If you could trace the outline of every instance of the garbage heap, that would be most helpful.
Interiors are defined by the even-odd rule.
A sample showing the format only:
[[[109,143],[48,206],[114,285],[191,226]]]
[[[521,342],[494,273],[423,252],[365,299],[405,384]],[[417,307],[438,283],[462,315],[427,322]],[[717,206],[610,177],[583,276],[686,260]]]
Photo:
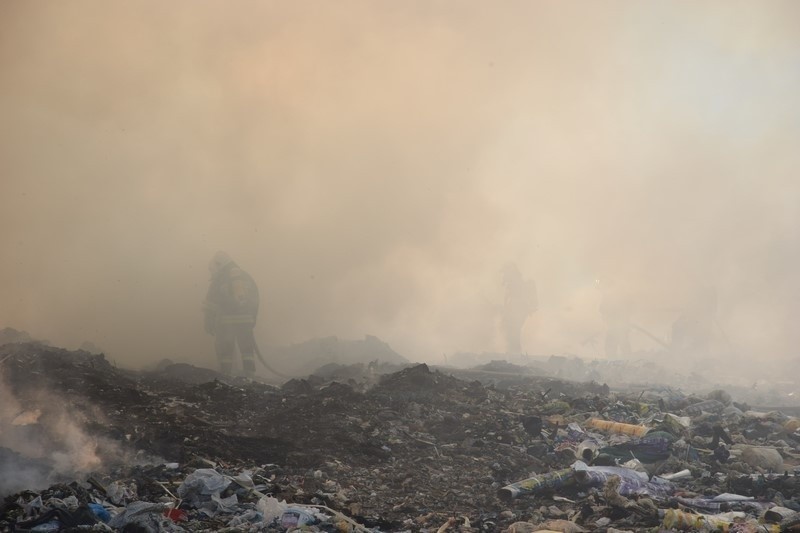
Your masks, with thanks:
[[[287,382],[280,387],[244,380],[227,380],[212,371],[178,363],[144,373],[115,368],[102,356],[28,343],[0,345],[3,405],[0,410],[0,531],[431,531],[775,531],[800,531],[800,421],[789,413],[760,411],[738,402],[722,389],[692,396],[667,388],[617,393],[597,383],[514,380],[508,387],[462,380],[419,364],[384,376],[334,382],[315,377]]]

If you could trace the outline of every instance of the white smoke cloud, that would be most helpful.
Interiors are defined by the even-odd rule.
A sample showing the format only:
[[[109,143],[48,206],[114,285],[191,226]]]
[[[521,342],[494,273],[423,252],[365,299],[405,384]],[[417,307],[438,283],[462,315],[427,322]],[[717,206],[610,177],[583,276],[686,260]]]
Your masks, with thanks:
[[[118,444],[94,437],[83,429],[86,422],[81,414],[62,398],[34,384],[22,385],[16,395],[0,367],[0,451],[2,478],[0,482],[0,495],[24,488],[40,488],[63,476],[72,476],[97,470],[110,462],[122,460],[124,456]]]

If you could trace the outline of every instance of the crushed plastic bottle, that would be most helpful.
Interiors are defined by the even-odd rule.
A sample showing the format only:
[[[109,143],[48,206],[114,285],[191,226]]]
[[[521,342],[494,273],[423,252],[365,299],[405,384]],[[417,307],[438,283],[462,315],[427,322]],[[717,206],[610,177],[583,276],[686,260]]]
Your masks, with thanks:
[[[725,406],[722,402],[712,399],[703,401],[690,405],[685,409],[686,413],[692,416],[696,416],[704,412],[719,414],[725,410]]]
[[[310,513],[303,509],[295,507],[288,507],[283,513],[280,520],[281,526],[288,529],[298,527],[314,524],[316,522],[316,518]]]
[[[651,428],[644,426],[592,418],[588,424],[590,427],[611,433],[621,434],[640,437],[644,436]]]
[[[568,468],[534,476],[506,486],[498,490],[498,498],[508,501],[518,497],[522,495],[535,493],[564,486],[569,483],[574,482],[574,473],[572,468]]]

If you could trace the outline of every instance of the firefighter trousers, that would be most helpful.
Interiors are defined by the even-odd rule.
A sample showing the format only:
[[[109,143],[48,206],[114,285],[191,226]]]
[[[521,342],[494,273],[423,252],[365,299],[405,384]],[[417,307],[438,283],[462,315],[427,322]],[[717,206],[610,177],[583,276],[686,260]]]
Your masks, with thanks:
[[[220,368],[220,372],[227,375],[231,375],[233,370],[235,348],[238,346],[242,361],[242,369],[245,376],[252,377],[255,373],[255,342],[252,324],[233,324],[219,323],[216,328],[215,335],[215,348]]]

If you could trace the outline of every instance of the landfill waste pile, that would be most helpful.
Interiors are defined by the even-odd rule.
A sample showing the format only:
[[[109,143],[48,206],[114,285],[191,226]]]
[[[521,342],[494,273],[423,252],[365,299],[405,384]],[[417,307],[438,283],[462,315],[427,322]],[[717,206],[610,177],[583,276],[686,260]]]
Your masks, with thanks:
[[[506,385],[457,378],[416,364],[367,382],[354,377],[338,382],[318,376],[291,380],[278,387],[254,381],[225,377],[187,364],[164,365],[154,370],[135,372],[114,367],[103,356],[83,351],[72,352],[36,343],[12,343],[0,347],[0,531],[409,531],[413,532],[650,531],[800,531],[800,419],[779,411],[760,411],[738,401],[723,389],[692,395],[668,388],[616,392],[601,384],[535,379],[511,381]]]
[[[393,350],[387,343],[372,335],[366,335],[364,339],[355,340],[343,339],[333,336],[311,339],[304,342],[287,346],[270,346],[268,351],[271,363],[275,368],[288,375],[306,375],[320,371],[320,361],[324,361],[332,367],[373,363],[373,366],[379,362],[383,364],[406,365],[410,362]]]
[[[576,356],[544,356],[514,355],[511,362],[503,359],[504,354],[488,353],[480,354],[458,353],[448,358],[450,364],[444,370],[456,374],[468,371],[481,371],[507,375],[548,377],[582,382],[593,381],[607,384],[617,390],[639,389],[667,384],[688,393],[714,390],[722,383],[727,391],[739,401],[761,406],[800,407],[800,395],[797,390],[800,373],[800,359],[787,360],[777,369],[770,369],[758,376],[742,371],[741,366],[721,355],[696,358],[689,362],[680,359],[681,355],[662,350],[638,352],[625,359],[586,359]]]

